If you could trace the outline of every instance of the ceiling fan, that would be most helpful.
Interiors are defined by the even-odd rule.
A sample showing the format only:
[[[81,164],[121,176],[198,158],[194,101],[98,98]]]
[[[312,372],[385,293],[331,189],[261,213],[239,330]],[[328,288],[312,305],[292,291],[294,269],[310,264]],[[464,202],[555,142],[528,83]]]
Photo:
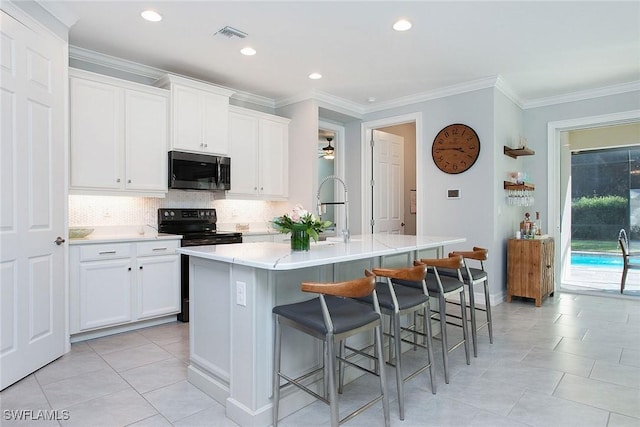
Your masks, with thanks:
[[[326,137],[326,138],[328,145],[322,148],[319,154],[319,157],[329,160],[333,160],[335,157],[335,149],[331,144],[332,139],[333,141],[333,137]]]

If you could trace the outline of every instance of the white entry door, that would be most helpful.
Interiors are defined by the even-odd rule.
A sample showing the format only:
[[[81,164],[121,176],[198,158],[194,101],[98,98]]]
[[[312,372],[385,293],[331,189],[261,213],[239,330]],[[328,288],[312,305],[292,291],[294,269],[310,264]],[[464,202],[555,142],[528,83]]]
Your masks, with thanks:
[[[0,177],[1,181],[0,230],[1,244],[0,249],[0,390],[5,388],[62,355],[65,350],[65,314],[67,309],[65,287],[66,247],[56,243],[57,238],[65,238],[66,206],[65,167],[66,163],[65,124],[66,120],[65,105],[67,47],[65,42],[46,32],[30,21],[26,25],[0,10],[1,125]]]
[[[372,190],[374,220],[373,233],[404,234],[404,148],[404,138],[399,136],[373,129],[373,174],[374,180]]]

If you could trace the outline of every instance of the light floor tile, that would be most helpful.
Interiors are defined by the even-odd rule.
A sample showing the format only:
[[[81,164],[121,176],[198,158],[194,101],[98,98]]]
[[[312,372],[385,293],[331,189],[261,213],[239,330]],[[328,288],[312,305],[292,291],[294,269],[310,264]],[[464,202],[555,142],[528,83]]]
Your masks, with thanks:
[[[170,359],[172,355],[155,344],[151,343],[144,345],[135,347],[119,351],[111,352],[102,356],[109,365],[115,370],[119,372],[146,365],[163,360]]]
[[[535,347],[529,353],[523,360],[525,364],[532,366],[566,372],[585,377],[587,378],[596,360],[567,353],[557,352]]]
[[[61,426],[77,426],[81,427],[90,426],[125,426],[134,422],[145,419],[157,413],[155,409],[143,398],[139,394],[132,390],[128,389],[72,406],[68,407],[70,418],[65,421],[61,421]]]
[[[577,339],[564,337],[559,343],[553,351],[567,353],[592,359],[601,360],[606,360],[617,363],[620,359],[622,351],[622,347],[603,346],[596,342],[587,342]]]
[[[187,417],[172,423],[176,427],[208,427],[212,425],[212,420],[220,420],[216,422],[216,427],[238,427],[238,425],[231,420],[225,417],[225,408],[221,405],[218,404]]]
[[[64,380],[42,386],[44,392],[53,409],[57,409],[66,408],[70,406],[119,391],[130,389],[130,386],[118,375],[110,369],[103,370],[87,373]]]
[[[83,374],[109,368],[109,366],[99,355],[92,351],[71,351],[37,371],[35,375],[39,383],[43,385],[66,379]]]
[[[640,368],[622,365],[617,363],[613,364],[602,361],[597,361],[591,373],[590,378],[593,379],[629,387],[640,389]]]
[[[143,394],[143,395],[157,410],[171,422],[176,421],[189,416],[218,404],[218,403],[191,384],[186,381],[181,382]]]
[[[498,364],[488,370],[482,376],[483,379],[499,383],[502,382],[520,386],[524,389],[537,391],[541,393],[551,395],[564,374],[558,371],[542,368],[529,366],[523,363],[508,363],[506,364]]]
[[[631,366],[640,367],[640,350],[635,349],[623,348],[622,353],[620,360],[620,364]]]
[[[478,355],[466,366],[463,348],[458,348],[450,354],[451,384],[444,383],[440,342],[434,341],[434,359],[437,394],[432,395],[429,375],[425,373],[405,383],[405,421],[400,421],[394,369],[387,366],[388,386],[392,427],[532,426],[547,425],[601,425],[603,413],[607,414],[608,427],[640,426],[640,399],[637,373],[640,366],[640,300],[559,293],[536,308],[532,301],[517,301],[492,306],[494,322],[494,344],[490,344],[486,327],[478,333]],[[189,359],[188,324],[176,322],[73,344],[69,353],[0,393],[0,407],[4,410],[56,410],[60,404],[72,409],[70,424],[92,426],[222,426],[235,427],[234,423],[225,417],[223,407],[184,380],[184,369]],[[280,421],[279,425],[286,427],[328,426],[329,408],[321,402],[315,402]],[[378,389],[377,378],[366,375],[347,385],[339,404],[343,415]],[[343,425],[347,427],[371,427],[382,425],[382,406],[377,404]],[[61,425],[56,421],[11,421],[2,419],[2,426],[34,426]],[[407,372],[423,358],[419,352],[408,352],[404,361]],[[459,328],[449,327],[451,336],[460,336]],[[119,371],[101,360],[109,360]]]
[[[560,398],[529,391],[526,391],[509,414],[509,418],[527,424],[538,427],[547,427],[566,426],[585,427],[589,426],[596,427],[606,427],[609,415],[606,410],[597,409],[587,405],[573,402]]]
[[[633,417],[640,418],[640,390],[636,388],[631,388],[569,374],[565,374],[559,385],[554,393],[554,396],[584,404],[609,411]]]
[[[121,372],[120,375],[135,389],[140,393],[144,393],[169,385],[186,380],[187,376],[187,365],[183,362],[174,358],[169,359]]]
[[[638,427],[640,424],[640,420],[637,418],[630,417],[623,415],[615,413],[610,413],[609,423],[608,423],[607,427]]]
[[[107,354],[111,352],[118,351],[151,343],[151,341],[141,335],[136,331],[131,331],[113,335],[90,340],[85,342],[96,352],[101,355]]]
[[[160,414],[157,414],[128,425],[128,427],[171,427],[172,425],[165,417]]]

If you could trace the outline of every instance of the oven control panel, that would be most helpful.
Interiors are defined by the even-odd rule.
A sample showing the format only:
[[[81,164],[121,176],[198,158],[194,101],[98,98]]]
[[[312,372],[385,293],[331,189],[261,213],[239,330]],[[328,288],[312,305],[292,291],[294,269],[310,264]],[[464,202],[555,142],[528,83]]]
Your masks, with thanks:
[[[163,208],[158,210],[158,223],[161,224],[169,221],[173,222],[178,221],[200,221],[204,222],[215,223],[217,218],[216,215],[216,210],[212,208],[202,209],[165,209]]]

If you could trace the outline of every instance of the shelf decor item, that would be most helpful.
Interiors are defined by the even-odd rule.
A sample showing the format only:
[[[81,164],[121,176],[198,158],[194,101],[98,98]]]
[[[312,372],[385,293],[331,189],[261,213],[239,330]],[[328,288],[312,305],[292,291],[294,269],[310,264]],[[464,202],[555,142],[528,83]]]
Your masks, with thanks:
[[[292,211],[276,218],[272,221],[274,229],[279,232],[284,234],[291,233],[291,247],[292,251],[308,251],[310,248],[310,238],[317,242],[320,233],[328,227],[332,225],[331,221],[324,221],[315,216],[298,204],[294,207]]]

